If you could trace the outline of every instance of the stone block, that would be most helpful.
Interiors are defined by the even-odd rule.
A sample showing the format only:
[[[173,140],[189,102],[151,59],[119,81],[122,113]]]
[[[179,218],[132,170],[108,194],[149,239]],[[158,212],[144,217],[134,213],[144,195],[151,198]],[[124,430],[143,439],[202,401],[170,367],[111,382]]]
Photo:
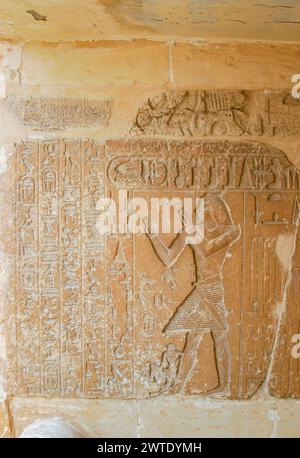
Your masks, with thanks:
[[[299,73],[298,64],[300,57],[300,48],[298,44],[245,43],[206,43],[200,42],[196,44],[176,43],[172,49],[172,56],[174,80],[175,87],[213,89],[253,89],[288,89],[291,85],[291,79],[293,75]]]
[[[22,83],[51,85],[88,84],[97,86],[106,85],[136,85],[140,84],[149,86],[162,85],[168,83],[168,47],[165,43],[134,40],[115,42],[105,41],[96,43],[91,47],[76,45],[53,44],[41,45],[28,43],[24,45],[21,76]]]

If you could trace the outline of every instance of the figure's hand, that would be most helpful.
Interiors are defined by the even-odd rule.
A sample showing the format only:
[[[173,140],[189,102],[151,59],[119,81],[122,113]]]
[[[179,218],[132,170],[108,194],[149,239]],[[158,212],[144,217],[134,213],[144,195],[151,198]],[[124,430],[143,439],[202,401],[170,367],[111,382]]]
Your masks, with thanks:
[[[236,225],[232,226],[232,232],[234,239],[235,240],[239,239],[241,234],[241,227],[239,223],[238,225]]]
[[[180,213],[180,217],[182,222],[182,232],[191,232],[193,228],[194,227],[193,222],[189,215],[181,209]]]

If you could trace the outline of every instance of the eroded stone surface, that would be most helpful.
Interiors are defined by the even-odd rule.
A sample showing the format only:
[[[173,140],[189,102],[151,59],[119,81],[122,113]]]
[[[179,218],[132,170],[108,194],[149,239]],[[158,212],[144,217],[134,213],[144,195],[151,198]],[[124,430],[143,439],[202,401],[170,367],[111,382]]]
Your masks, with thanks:
[[[104,400],[68,399],[20,398],[16,397],[13,402],[16,434],[17,438],[33,422],[46,418],[58,416],[82,431],[84,437],[108,438],[117,437],[184,437],[188,438],[213,437],[299,437],[300,401],[292,400],[276,400],[226,401],[201,398],[197,396],[183,397],[177,396],[163,396],[149,400]]]
[[[123,437],[137,437],[138,431],[137,425],[138,421],[138,405],[136,400],[104,399],[105,400],[89,399],[63,399],[54,398],[52,399],[23,397],[19,398],[15,397],[13,401],[13,408],[14,412],[16,436],[18,437],[29,427],[34,423],[42,420],[57,417],[71,425],[85,437],[98,437],[102,438]]]
[[[42,97],[32,97],[28,98],[8,97],[6,100],[6,105],[16,116],[22,124],[37,130],[60,130],[70,128],[99,127],[107,125],[111,115],[111,101],[107,100],[74,99]]]
[[[287,283],[285,297],[285,306],[281,314],[276,341],[275,351],[270,374],[270,391],[274,396],[291,397],[300,397],[300,383],[299,360],[293,356],[291,349],[291,342],[297,343],[292,337],[300,334],[300,312],[299,308],[300,280],[300,231],[298,227],[294,243],[293,255],[290,274]],[[298,200],[294,202],[298,212],[300,208]]]
[[[234,0],[229,0],[222,2],[215,0],[206,1],[200,0],[196,2],[191,0],[142,0],[77,0],[75,9],[73,0],[66,0],[62,3],[54,3],[49,0],[30,1],[23,4],[14,4],[9,0],[2,0],[1,7],[1,16],[2,20],[0,33],[3,38],[52,41],[66,40],[70,41],[83,40],[96,40],[109,38],[113,36],[125,36],[129,38],[143,37],[171,39],[175,36],[181,39],[194,38],[204,40],[213,39],[254,41],[258,40],[299,41],[299,13],[300,9],[297,0],[290,0],[286,2],[280,2],[276,0],[260,3],[253,1],[238,3]]]
[[[15,242],[14,280],[8,310],[12,318],[7,337],[9,392],[25,396],[121,398],[150,397],[177,393],[214,395],[233,398],[249,398],[268,382],[273,355],[278,343],[278,326],[284,309],[287,314],[285,290],[298,254],[295,245],[299,216],[300,173],[281,150],[256,142],[200,141],[196,142],[135,140],[129,141],[110,141],[102,145],[89,140],[68,139],[17,143],[9,171],[11,182],[15,182],[15,227],[8,230],[8,239]],[[175,236],[165,235],[154,238],[145,234],[101,235],[97,225],[103,209],[99,203],[100,196],[119,197],[118,190],[125,190],[128,197],[204,197],[206,203],[205,218],[205,242],[190,246],[178,235],[179,253],[171,249],[165,254],[164,243],[169,245]],[[286,369],[278,365],[279,377],[286,376]],[[285,390],[276,389],[276,396],[286,396]],[[282,253],[282,244],[289,248],[288,255]]]
[[[92,47],[85,44],[68,43],[41,45],[43,44],[28,43],[24,44],[21,74],[23,83],[29,84],[54,85],[66,84],[107,85],[123,85],[140,84],[150,86],[165,85],[168,81],[169,52],[167,43],[154,41],[140,40],[127,41],[123,40],[97,41]]]
[[[198,91],[170,91],[149,99],[139,110],[131,133],[138,134],[188,136],[231,136],[235,137],[242,136],[277,136],[300,135],[300,102],[287,92],[277,92],[229,91]]]

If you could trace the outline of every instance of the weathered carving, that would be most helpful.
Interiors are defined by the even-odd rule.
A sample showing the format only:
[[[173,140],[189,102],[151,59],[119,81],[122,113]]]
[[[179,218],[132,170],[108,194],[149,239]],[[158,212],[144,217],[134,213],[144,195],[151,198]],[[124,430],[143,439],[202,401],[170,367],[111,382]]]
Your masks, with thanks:
[[[239,228],[234,226],[224,200],[220,197],[208,194],[205,198],[205,230],[207,234],[205,241],[197,245],[191,245],[195,262],[196,281],[191,292],[177,310],[163,331],[168,334],[177,333],[186,334],[186,341],[182,358],[176,379],[173,377],[172,391],[180,391],[185,388],[186,384],[191,376],[193,367],[202,337],[203,333],[211,331],[214,343],[219,381],[218,391],[229,394],[230,366],[230,353],[227,335],[228,329],[224,299],[224,291],[222,273],[222,269],[229,247],[239,236]],[[163,241],[155,234],[149,234],[152,245],[160,260],[167,266],[173,264],[181,254],[187,244],[187,235],[182,232],[174,240],[171,247],[167,248]]]
[[[271,92],[269,96],[269,107],[270,121],[274,135],[299,135],[300,129],[300,123],[299,119],[300,111],[300,104],[299,99],[293,98],[290,92]]]
[[[158,189],[165,190],[169,189],[201,191],[212,191],[235,190],[245,191],[266,190],[300,190],[300,172],[290,163],[282,160],[281,154],[272,153],[272,148],[251,142],[240,144],[231,144],[220,141],[218,149],[224,147],[226,153],[222,155],[216,151],[215,144],[211,142],[193,143],[192,147],[187,144],[177,144],[170,142],[171,150],[175,144],[176,155],[173,153],[164,157],[150,151],[146,159],[143,154],[112,157],[108,167],[108,178],[115,187],[122,189]],[[197,151],[197,155],[192,153]]]
[[[15,148],[15,271],[9,311],[12,318],[8,329],[9,391],[22,395],[108,397],[132,398],[177,393],[219,395],[234,398],[250,398],[262,385],[268,385],[275,396],[299,396],[299,389],[290,381],[299,378],[299,366],[289,358],[291,369],[283,364],[288,351],[292,333],[298,333],[299,319],[297,305],[298,283],[300,174],[281,150],[254,142],[198,141],[189,142],[136,140],[132,141],[109,141],[104,147],[90,140],[67,139],[18,143]],[[120,189],[126,190],[127,197],[205,197],[205,239],[199,244],[188,243],[185,234],[103,234],[99,232],[97,221],[103,211],[98,199],[107,196],[118,199]],[[282,253],[282,246],[289,247],[291,263]]]
[[[283,309],[280,323],[277,334],[270,374],[270,391],[274,396],[285,397],[300,397],[300,384],[299,359],[294,358],[291,351],[291,343],[293,340],[293,336],[300,333],[300,240],[300,230],[299,221],[300,213],[294,216],[297,226],[297,230],[295,238],[295,243],[290,274],[287,283],[285,301],[285,308]]]
[[[71,128],[98,127],[105,126],[108,124],[111,114],[111,100],[105,100],[77,99],[67,98],[33,97],[23,98],[23,97],[9,96],[5,102],[9,108],[25,126],[28,126],[36,130],[61,130]]]
[[[271,136],[300,135],[300,123],[299,119],[300,109],[300,104],[298,100],[292,98],[288,92],[280,92],[258,93],[251,91],[204,91],[198,90],[178,91],[173,90],[149,99],[139,110],[130,133],[137,134],[166,135],[206,137],[211,136],[258,136],[267,135]]]

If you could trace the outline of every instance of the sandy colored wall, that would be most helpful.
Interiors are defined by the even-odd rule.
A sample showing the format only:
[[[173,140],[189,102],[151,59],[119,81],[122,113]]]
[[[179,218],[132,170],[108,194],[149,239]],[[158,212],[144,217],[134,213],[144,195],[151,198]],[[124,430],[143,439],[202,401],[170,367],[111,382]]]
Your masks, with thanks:
[[[296,102],[288,106],[286,116],[293,128],[288,128],[279,117],[271,124],[267,107],[275,101],[283,104],[280,94],[288,94],[292,87],[291,76],[299,72],[300,44],[245,43],[165,42],[141,40],[128,41],[80,42],[54,44],[38,42],[13,43],[4,41],[0,45],[0,69],[6,80],[6,98],[0,101],[1,195],[8,208],[13,202],[12,189],[14,142],[30,141],[34,143],[78,138],[91,139],[102,146],[111,140],[118,140],[126,153],[126,141],[134,138],[138,142],[156,140],[177,142],[202,140],[255,141],[283,151],[293,167],[300,167],[300,139],[299,108]],[[16,385],[11,363],[14,346],[7,334],[7,329],[14,330],[14,318],[7,304],[13,302],[9,288],[12,265],[12,253],[1,243],[2,298],[0,313],[0,437],[19,436],[24,428],[37,419],[44,417],[62,417],[71,422],[85,435],[92,437],[154,437],[217,437],[291,437],[300,435],[299,367],[295,362],[282,374],[278,368],[281,358],[290,357],[282,354],[274,344],[267,356],[272,362],[272,368],[266,371],[266,377],[259,389],[246,388],[242,392],[232,384],[231,399],[206,398],[199,394],[163,394],[153,399],[122,399],[122,392],[118,399],[101,399],[116,396],[87,396],[83,393],[73,399],[57,395],[48,396],[41,392],[33,396],[25,382],[21,391]],[[177,92],[178,96],[188,91],[190,98],[220,90],[225,93],[246,94],[246,109],[241,111],[247,121],[237,131],[228,126],[221,132],[179,129],[180,123],[169,131],[163,122],[148,122],[141,130],[138,114],[146,112],[155,118],[155,109],[151,110],[158,96]],[[288,307],[285,302],[274,326],[276,344],[281,335],[280,324]],[[295,313],[292,328],[296,334],[300,317]],[[260,119],[260,130],[253,126],[252,119]],[[240,369],[237,361],[232,364],[237,377]],[[161,111],[171,108],[163,98]],[[287,257],[287,271],[291,271],[291,256]],[[279,389],[275,381],[284,379]],[[289,388],[284,385],[287,373]],[[48,107],[52,107],[53,113],[47,114]]]

